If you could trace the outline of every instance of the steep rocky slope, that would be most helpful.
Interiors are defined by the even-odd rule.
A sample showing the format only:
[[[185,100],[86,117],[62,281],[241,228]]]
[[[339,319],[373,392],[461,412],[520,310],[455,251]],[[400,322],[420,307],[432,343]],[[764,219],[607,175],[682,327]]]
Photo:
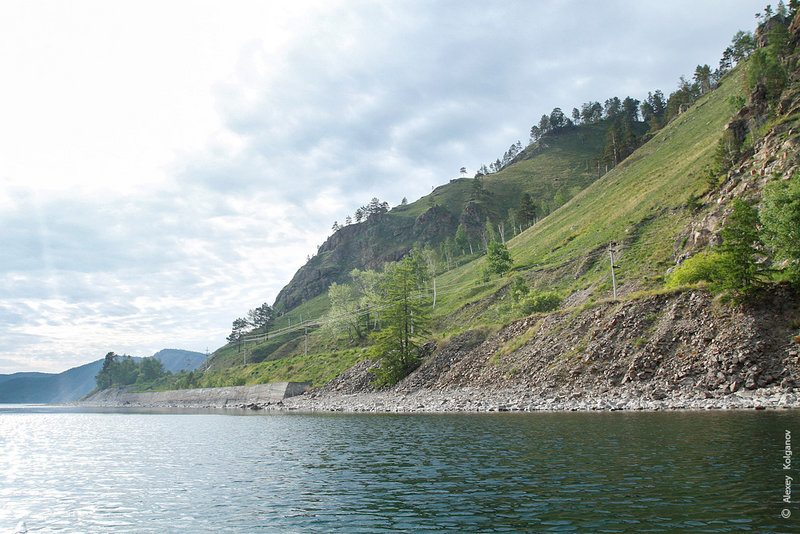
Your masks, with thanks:
[[[793,339],[800,329],[800,296],[787,285],[779,285],[750,303],[734,307],[717,302],[703,289],[644,296],[623,301],[609,301],[517,321],[488,336],[484,332],[468,331],[439,344],[413,373],[393,388],[394,393],[405,394],[417,391],[454,391],[472,388],[482,392],[511,391],[534,398],[592,398],[633,396],[642,399],[661,400],[670,396],[720,398],[739,392],[771,387],[789,391],[800,384],[800,345]],[[371,362],[362,362],[319,390],[317,394],[371,392]]]

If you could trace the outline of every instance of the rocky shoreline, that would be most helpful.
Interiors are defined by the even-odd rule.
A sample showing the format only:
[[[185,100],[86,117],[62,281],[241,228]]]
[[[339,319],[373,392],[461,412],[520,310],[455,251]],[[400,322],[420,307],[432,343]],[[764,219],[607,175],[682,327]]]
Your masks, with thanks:
[[[800,408],[800,394],[777,387],[708,397],[702,394],[692,395],[685,392],[657,392],[644,395],[632,388],[597,395],[577,394],[568,395],[559,393],[541,394],[511,390],[484,391],[480,388],[467,387],[449,390],[381,391],[350,393],[326,392],[312,392],[272,402],[232,402],[227,404],[174,402],[145,403],[85,402],[80,405],[111,408],[148,408],[258,410],[273,412],[338,413],[466,413],[511,412],[602,412],[625,411],[728,410],[778,410]]]
[[[311,393],[286,399],[280,403],[250,407],[283,411],[360,413],[365,412],[398,413],[508,412],[575,411],[585,412],[600,411],[655,411],[670,410],[793,409],[800,408],[800,395],[778,387],[752,391],[744,391],[720,396],[691,395],[684,393],[660,393],[642,396],[632,389],[609,392],[602,395],[566,395],[562,394],[540,395],[511,390],[498,390],[487,392],[480,389],[467,387],[453,390],[439,391],[431,390],[346,393]]]

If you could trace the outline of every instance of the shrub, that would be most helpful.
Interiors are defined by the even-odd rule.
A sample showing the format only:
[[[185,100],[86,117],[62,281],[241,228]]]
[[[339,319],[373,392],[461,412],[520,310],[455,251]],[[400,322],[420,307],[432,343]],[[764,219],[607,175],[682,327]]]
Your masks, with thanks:
[[[542,313],[552,311],[559,307],[563,299],[557,292],[550,291],[532,293],[521,301],[521,309],[525,314]]]
[[[706,251],[698,254],[686,260],[680,265],[667,277],[666,286],[669,290],[682,286],[695,284],[702,281],[708,282],[713,284],[719,280],[721,276],[723,260],[722,255],[716,252],[710,252]]]
[[[517,303],[527,295],[529,294],[529,288],[525,281],[523,277],[518,275],[514,279],[513,283],[511,285],[510,289],[510,293],[514,302]]]
[[[737,138],[731,130],[725,130],[716,147],[712,156],[713,172],[718,176],[725,175],[737,162],[742,154],[743,142]],[[714,181],[709,178],[708,183],[714,187]]]

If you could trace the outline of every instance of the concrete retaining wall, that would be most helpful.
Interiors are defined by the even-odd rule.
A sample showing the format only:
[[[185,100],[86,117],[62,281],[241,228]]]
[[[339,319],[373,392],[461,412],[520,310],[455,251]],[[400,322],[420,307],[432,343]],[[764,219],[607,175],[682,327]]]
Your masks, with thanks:
[[[106,406],[121,406],[125,405],[163,407],[213,407],[217,408],[232,407],[241,407],[251,405],[262,405],[279,402],[286,398],[302,394],[312,384],[308,382],[282,382],[244,386],[239,386],[136,393],[123,389],[109,389],[98,392],[85,400],[83,404]]]

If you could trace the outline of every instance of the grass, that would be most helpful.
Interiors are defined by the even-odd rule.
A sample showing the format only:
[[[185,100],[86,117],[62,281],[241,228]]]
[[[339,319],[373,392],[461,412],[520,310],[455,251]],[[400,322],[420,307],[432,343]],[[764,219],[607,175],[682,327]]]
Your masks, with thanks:
[[[532,266],[557,266],[613,241],[628,245],[628,256],[632,261],[628,276],[639,277],[661,271],[673,252],[672,246],[691,215],[685,207],[690,196],[702,193],[707,186],[701,177],[701,170],[710,160],[711,154],[730,115],[727,98],[742,91],[743,78],[740,71],[733,73],[717,91],[705,96],[693,107],[657,133],[655,137],[617,167],[587,188],[554,213],[509,243],[515,261]]]
[[[332,352],[310,353],[306,356],[302,355],[254,364],[245,366],[241,365],[210,371],[204,374],[201,384],[202,387],[214,387],[232,385],[243,385],[289,381],[309,381],[315,387],[323,384],[364,358],[364,353],[358,349],[352,349],[339,352]]]

